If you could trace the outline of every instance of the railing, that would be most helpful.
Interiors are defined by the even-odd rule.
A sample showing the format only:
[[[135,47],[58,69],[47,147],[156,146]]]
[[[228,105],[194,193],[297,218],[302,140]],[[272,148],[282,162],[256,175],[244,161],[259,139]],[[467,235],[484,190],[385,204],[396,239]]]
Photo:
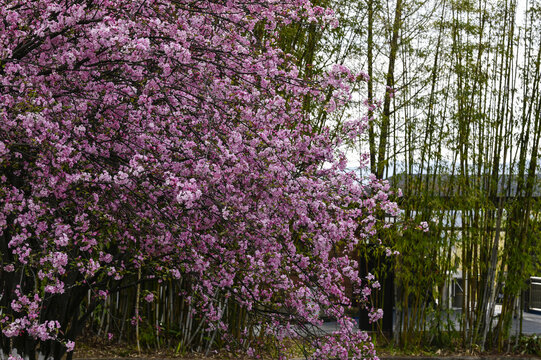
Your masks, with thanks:
[[[532,310],[540,310],[541,312],[541,277],[532,277],[530,278],[529,301],[529,309]]]

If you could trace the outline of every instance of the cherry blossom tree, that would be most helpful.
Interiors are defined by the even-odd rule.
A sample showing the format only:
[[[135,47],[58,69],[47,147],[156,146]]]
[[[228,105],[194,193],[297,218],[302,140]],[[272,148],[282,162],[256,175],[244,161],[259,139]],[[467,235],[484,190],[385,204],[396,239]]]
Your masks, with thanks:
[[[315,133],[301,103],[305,96],[327,103],[329,112],[349,99],[349,83],[360,78],[342,66],[334,66],[322,78],[301,79],[289,55],[279,50],[277,40],[279,27],[298,21],[333,27],[332,11],[311,5],[307,0],[286,1],[90,0],[0,0],[0,318],[2,354],[17,353],[34,360],[38,353],[46,358],[59,358],[72,347],[90,313],[109,294],[134,284],[126,281],[127,275],[139,272],[158,279],[187,278],[192,282],[192,297],[198,311],[204,314],[209,326],[228,332],[215,298],[218,293],[243,305],[274,338],[307,334],[308,324],[319,325],[321,314],[337,318],[341,329],[333,336],[312,338],[316,357],[376,356],[366,334],[354,331],[354,323],[344,312],[351,301],[344,293],[344,281],[349,281],[364,300],[370,295],[372,279],[359,279],[356,260],[347,254],[375,234],[379,212],[397,213],[388,185],[375,179],[363,181],[345,169],[345,157],[338,153],[339,140],[328,140],[328,128]],[[362,119],[343,123],[343,136],[355,136],[365,127]],[[83,310],[80,303],[91,293],[91,300]],[[373,320],[382,315],[374,310]]]

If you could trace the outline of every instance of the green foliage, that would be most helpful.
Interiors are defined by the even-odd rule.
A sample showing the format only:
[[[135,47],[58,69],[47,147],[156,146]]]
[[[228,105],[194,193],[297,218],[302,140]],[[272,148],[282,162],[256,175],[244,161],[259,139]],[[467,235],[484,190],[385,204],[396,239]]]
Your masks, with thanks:
[[[515,353],[519,353],[525,355],[534,355],[541,356],[541,338],[537,335],[532,335],[528,336],[522,335],[517,339],[511,339],[515,344],[513,349]]]

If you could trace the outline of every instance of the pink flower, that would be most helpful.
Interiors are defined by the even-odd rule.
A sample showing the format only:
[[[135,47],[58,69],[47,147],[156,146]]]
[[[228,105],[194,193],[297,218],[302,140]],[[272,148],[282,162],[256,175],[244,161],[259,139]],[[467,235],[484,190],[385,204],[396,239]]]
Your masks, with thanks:
[[[8,272],[12,272],[16,269],[15,268],[13,264],[9,264],[4,266],[4,271]]]
[[[68,353],[69,352],[70,352],[74,350],[75,344],[73,341],[69,340],[70,341],[67,341],[66,345],[65,345]]]
[[[377,309],[372,308],[369,313],[368,315],[369,319],[369,322],[372,323],[377,321],[383,317],[383,310],[381,309]]]
[[[375,278],[375,276],[373,274],[369,273],[368,274],[366,277],[367,280],[370,281],[374,280]]]
[[[427,222],[426,221],[422,221],[419,225],[418,229],[423,231],[424,232],[428,232],[429,230],[429,226]]]
[[[130,322],[132,325],[136,325],[138,323],[136,322],[141,322],[142,320],[143,319],[139,316],[137,319],[135,316],[133,316],[130,321]]]

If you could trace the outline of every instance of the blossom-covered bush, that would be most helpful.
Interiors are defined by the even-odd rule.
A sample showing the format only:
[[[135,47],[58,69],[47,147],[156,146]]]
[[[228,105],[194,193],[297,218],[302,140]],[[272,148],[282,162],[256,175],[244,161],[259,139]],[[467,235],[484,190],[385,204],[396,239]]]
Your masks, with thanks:
[[[359,78],[341,66],[335,66],[321,79],[301,79],[290,57],[276,47],[278,27],[297,21],[328,26],[333,24],[332,11],[312,6],[308,0],[284,1],[90,0],[86,1],[0,0],[0,304],[3,354],[17,352],[33,359],[37,352],[56,359],[69,350],[91,312],[108,295],[127,285],[124,278],[140,269],[156,278],[190,278],[197,308],[212,326],[228,332],[215,298],[218,293],[243,305],[276,338],[299,335],[306,324],[320,324],[320,314],[336,317],[342,327],[336,337],[314,338],[317,357],[375,356],[365,334],[353,331],[354,323],[343,314],[350,301],[343,291],[346,278],[359,293],[368,283],[358,277],[357,262],[347,254],[375,232],[376,211],[397,212],[396,205],[387,198],[388,187],[374,179],[364,186],[355,174],[345,171],[345,158],[336,152],[339,142],[329,140],[326,129],[315,133],[301,105],[305,95],[323,102],[330,88],[329,112],[348,99],[348,83]],[[358,132],[365,125],[360,121],[347,123],[347,132]],[[85,309],[80,308],[90,291],[92,298]]]

